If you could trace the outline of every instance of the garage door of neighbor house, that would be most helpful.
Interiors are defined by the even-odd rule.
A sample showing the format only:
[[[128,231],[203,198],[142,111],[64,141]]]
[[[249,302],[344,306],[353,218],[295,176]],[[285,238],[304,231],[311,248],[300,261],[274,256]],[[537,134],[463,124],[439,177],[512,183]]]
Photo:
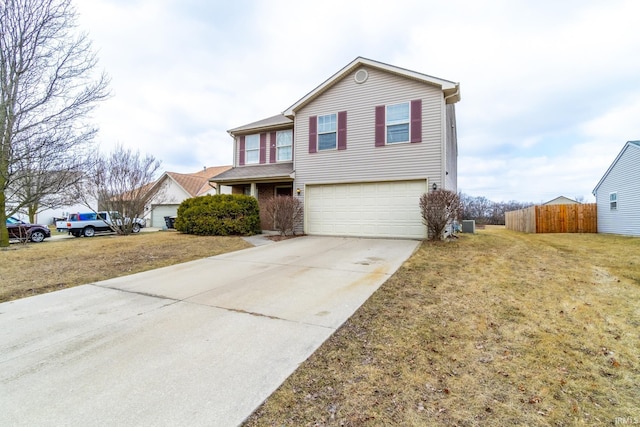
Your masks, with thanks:
[[[419,197],[427,191],[427,179],[421,180],[368,183],[336,184],[326,185],[310,185],[306,186],[305,219],[306,233],[320,235],[332,235],[374,237],[417,238],[426,238],[426,228],[422,222],[419,206]]]
[[[154,205],[152,209],[151,220],[151,226],[161,228],[165,226],[164,216],[174,216],[177,214],[178,204],[173,205]]]

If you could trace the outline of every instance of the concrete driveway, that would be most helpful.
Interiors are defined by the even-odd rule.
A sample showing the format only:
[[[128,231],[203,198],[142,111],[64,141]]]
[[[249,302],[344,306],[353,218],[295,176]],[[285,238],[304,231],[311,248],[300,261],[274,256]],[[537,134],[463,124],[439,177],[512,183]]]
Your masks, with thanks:
[[[354,312],[417,248],[418,241],[318,237],[308,236],[52,293],[0,304],[0,425],[57,425],[76,426],[99,425],[147,425],[234,426],[239,424],[258,406]]]

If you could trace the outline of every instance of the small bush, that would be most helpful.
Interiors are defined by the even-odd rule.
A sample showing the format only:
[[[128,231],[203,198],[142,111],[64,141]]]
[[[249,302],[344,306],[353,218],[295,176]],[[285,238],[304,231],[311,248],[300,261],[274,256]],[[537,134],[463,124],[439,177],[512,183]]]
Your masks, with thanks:
[[[252,235],[261,233],[258,202],[254,197],[243,195],[209,195],[192,198],[183,201],[178,209],[175,225],[176,230],[187,234],[204,235],[217,235],[221,236],[234,235]]]
[[[429,240],[440,240],[444,238],[444,233],[445,229],[450,222],[459,218],[462,209],[459,196],[454,192],[446,190],[435,190],[435,191],[423,194],[420,199],[419,204],[423,221],[427,227]]]
[[[302,222],[303,210],[302,202],[297,198],[290,196],[276,196],[263,203],[263,210],[274,225],[274,228],[279,231],[283,237],[288,233],[295,234],[295,228]]]

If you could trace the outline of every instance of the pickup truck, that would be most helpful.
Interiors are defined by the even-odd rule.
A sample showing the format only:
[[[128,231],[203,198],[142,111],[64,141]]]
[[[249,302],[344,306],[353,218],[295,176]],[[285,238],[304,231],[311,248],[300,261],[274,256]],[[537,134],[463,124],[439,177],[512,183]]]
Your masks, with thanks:
[[[58,221],[55,226],[60,233],[66,231],[70,234],[76,237],[84,236],[87,237],[93,237],[98,232],[114,232],[112,225],[118,226],[122,224],[123,218],[118,212],[104,212],[74,213],[69,215],[66,221]],[[137,218],[133,222],[131,231],[136,234],[145,224],[144,220]],[[125,223],[132,221],[128,218],[124,218]]]

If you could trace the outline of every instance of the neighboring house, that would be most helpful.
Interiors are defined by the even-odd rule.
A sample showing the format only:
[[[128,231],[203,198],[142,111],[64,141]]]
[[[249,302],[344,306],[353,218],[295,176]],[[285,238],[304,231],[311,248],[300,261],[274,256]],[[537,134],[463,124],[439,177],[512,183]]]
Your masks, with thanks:
[[[36,182],[52,179],[50,183],[45,185],[33,185],[37,189],[31,194],[46,193],[50,193],[39,198],[38,209],[34,217],[34,223],[46,225],[55,225],[55,221],[61,219],[65,219],[69,214],[88,210],[86,203],[97,209],[97,201],[93,199],[83,201],[75,200],[69,195],[74,187],[74,182],[78,175],[67,172],[60,172],[60,175],[52,171],[47,172],[41,172],[39,179],[37,174],[31,178]],[[19,180],[14,174],[12,184],[13,188],[8,188],[6,192],[7,198],[7,211],[11,211],[19,204],[17,200],[24,201],[31,179]],[[14,216],[24,221],[30,221],[28,213],[29,207],[24,205]],[[65,185],[59,184],[63,177],[69,178]],[[59,187],[64,187],[64,191],[57,191]],[[65,203],[64,205],[60,206],[61,203]],[[19,191],[11,191],[15,189]],[[51,187],[45,188],[50,185]]]
[[[420,195],[435,188],[457,191],[457,136],[454,104],[461,99],[458,83],[359,57],[278,115],[229,130],[234,140],[234,168],[211,179],[218,183],[232,186],[233,192],[253,195],[260,201],[279,195],[292,195],[304,202],[304,222],[301,230],[308,234],[408,238],[425,238],[426,232],[418,205]],[[273,228],[266,218],[262,218],[262,229]]]
[[[552,205],[571,204],[581,204],[578,201],[568,198],[564,196],[560,196],[541,204],[544,205]]]
[[[217,185],[209,179],[225,171],[229,170],[232,166],[220,166],[218,167],[209,167],[195,173],[187,174],[172,172],[165,172],[153,185],[150,191],[157,194],[145,205],[145,217],[149,226],[156,227],[164,227],[165,223],[164,216],[175,216],[180,203],[186,199],[198,196],[217,193]],[[231,193],[231,187],[222,186],[219,193]]]
[[[84,212],[90,210],[85,204],[78,203],[73,205],[66,206],[55,209],[47,209],[40,212],[36,214],[36,218],[35,222],[39,224],[55,224],[55,221],[61,219],[66,219],[70,213]],[[97,201],[92,202],[94,203],[90,203],[91,207],[96,210],[98,209],[97,205]]]
[[[598,223],[598,232],[626,235],[640,236],[640,141],[628,141],[594,189],[593,193],[596,198]]]

